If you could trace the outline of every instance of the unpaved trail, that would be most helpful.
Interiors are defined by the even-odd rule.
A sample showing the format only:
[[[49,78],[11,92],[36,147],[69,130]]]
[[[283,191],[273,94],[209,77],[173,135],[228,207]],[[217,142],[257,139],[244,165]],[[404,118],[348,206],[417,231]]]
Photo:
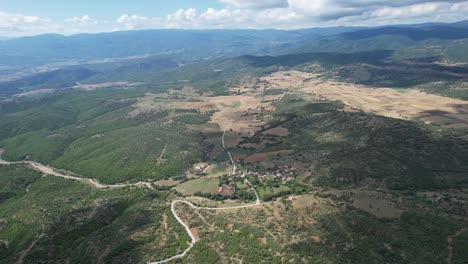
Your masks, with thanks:
[[[167,150],[167,144],[166,144],[160,154],[158,158],[157,159],[157,164],[160,165],[166,160],[164,159],[163,158]]]
[[[453,254],[453,246],[452,244],[454,239],[466,232],[468,231],[468,227],[461,229],[454,234],[450,236],[447,238],[448,246],[448,253],[447,262],[448,264],[452,264]]]
[[[99,183],[96,179],[77,177],[72,175],[59,172],[54,168],[32,161],[23,161],[11,162],[3,160],[1,157],[4,151],[3,149],[0,149],[0,165],[5,165],[24,164],[29,165],[31,168],[44,174],[76,181],[87,184],[91,185],[98,189],[115,189],[133,186],[138,187],[145,187],[153,190],[152,184],[149,182],[125,183],[117,184],[103,184]]]
[[[235,175],[236,173],[237,167],[235,162],[230,151],[226,148],[225,142],[225,138],[226,132],[228,128],[229,127],[226,127],[224,128],[221,123],[218,123],[221,128],[223,131],[222,140],[222,144],[223,148],[229,156],[231,163],[233,166],[232,175]]]
[[[279,101],[283,100],[284,97],[288,94],[290,93],[288,92],[284,92],[281,96],[281,97],[277,99],[277,102],[281,102]]]
[[[171,211],[174,216],[179,223],[184,227],[191,240],[188,244],[188,248],[183,252],[172,257],[161,261],[153,262],[148,263],[150,264],[162,264],[167,263],[171,261],[185,257],[189,251],[193,248],[197,240],[195,236],[190,228],[177,214],[175,208],[177,204],[185,204],[196,210],[206,210],[217,211],[237,209],[248,208],[258,206],[262,204],[259,198],[258,194],[252,184],[247,180],[245,181],[255,193],[256,199],[255,203],[246,205],[220,208],[216,207],[200,207],[196,206],[189,201],[181,200],[176,200],[172,201],[171,206]],[[230,152],[225,145],[225,135],[228,128],[224,128],[220,123],[218,123],[222,130],[223,130],[222,143],[224,149],[228,154],[232,163],[233,167],[232,175],[236,175],[237,166]]]
[[[17,261],[16,260],[16,264],[22,264],[24,263],[24,259],[35,246],[42,236],[42,234],[34,240],[25,250],[21,252],[19,257]]]
[[[253,186],[246,179],[246,183],[251,187],[255,194],[257,199],[255,203],[241,206],[226,207],[222,208],[206,207],[200,207],[196,206],[189,201],[181,200],[176,200],[172,201],[171,206],[171,211],[174,216],[179,223],[184,227],[187,233],[191,237],[191,242],[188,243],[188,247],[185,251],[170,258],[161,261],[153,262],[148,263],[151,264],[160,264],[167,263],[171,261],[185,257],[188,252],[193,248],[197,240],[195,236],[190,228],[178,215],[175,209],[177,204],[185,204],[196,210],[209,210],[216,211],[227,210],[247,208],[251,207],[260,206],[261,202],[257,193]]]
[[[54,168],[32,161],[25,161],[11,162],[3,160],[1,157],[4,151],[3,149],[0,149],[0,165],[25,164],[31,166],[31,168],[44,174],[72,180],[91,185],[98,189],[115,189],[133,186],[138,187],[145,187],[153,190],[152,184],[148,182],[128,183],[108,185],[99,183],[96,179],[84,178],[74,176],[69,174],[58,172],[58,170]],[[197,241],[196,237],[188,225],[180,218],[175,209],[177,204],[186,204],[196,210],[206,210],[217,211],[238,209],[254,207],[261,205],[261,203],[258,194],[252,184],[247,179],[245,181],[255,193],[256,199],[255,203],[245,205],[219,208],[217,207],[198,207],[188,201],[182,200],[175,200],[171,202],[171,212],[176,219],[185,229],[191,240],[188,244],[188,248],[181,253],[164,260],[155,262],[149,262],[149,264],[161,264],[185,257],[187,254],[194,246]],[[235,175],[237,171],[237,166],[230,151],[225,147],[225,137],[228,127],[224,127],[219,123],[218,123],[221,129],[223,130],[222,143],[224,149],[228,154],[231,162],[233,166],[232,175]],[[21,261],[27,255],[27,250],[24,256],[20,256]],[[32,249],[37,241],[35,241],[30,246]]]
[[[223,162],[211,165],[205,168],[202,172],[203,173],[207,173],[205,172],[212,168],[217,166],[229,163],[231,161],[226,161],[224,162]]]

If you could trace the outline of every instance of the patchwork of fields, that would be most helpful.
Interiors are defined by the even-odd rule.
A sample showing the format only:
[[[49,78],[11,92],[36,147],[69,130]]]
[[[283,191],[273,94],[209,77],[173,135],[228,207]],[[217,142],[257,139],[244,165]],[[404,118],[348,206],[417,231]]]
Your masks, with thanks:
[[[425,193],[412,196],[403,192],[415,190],[433,190],[432,196],[445,196],[444,190],[466,185],[464,173],[468,168],[466,130],[468,117],[467,102],[418,91],[368,87],[325,79],[316,73],[293,71],[280,71],[231,85],[228,95],[215,95],[184,84],[180,87],[160,90],[152,87],[101,87],[87,86],[14,108],[3,113],[0,146],[6,149],[4,156],[8,161],[34,160],[73,172],[77,176],[95,178],[104,184],[128,183],[126,188],[94,190],[88,186],[39,175],[25,166],[0,164],[0,181],[6,181],[0,192],[0,249],[11,261],[21,254],[26,262],[42,254],[55,254],[57,262],[101,258],[106,261],[121,259],[140,263],[167,258],[183,253],[191,239],[170,210],[171,200],[184,199],[202,207],[236,207],[225,211],[205,211],[181,204],[174,209],[187,225],[198,241],[182,261],[200,263],[229,262],[233,260],[252,261],[261,257],[269,262],[344,263],[350,259],[357,262],[378,261],[391,257],[397,263],[407,263],[417,259],[443,261],[447,256],[447,238],[453,237],[451,259],[460,259],[464,255],[459,249],[465,242],[463,235],[453,236],[466,225],[466,190],[456,197],[445,197],[432,212],[431,198]],[[257,208],[237,208],[255,200],[255,194],[244,184],[246,179],[252,183],[263,204]],[[422,257],[415,245],[420,240],[427,241],[421,247],[430,253]],[[79,249],[75,255],[59,241],[68,241]],[[232,162],[227,151],[232,154],[239,172],[232,176]],[[38,120],[27,125],[13,122],[19,118]],[[35,195],[50,197],[52,203],[34,199]],[[137,188],[134,183],[143,180],[148,188]],[[227,195],[219,191],[220,187],[235,190]],[[30,213],[30,220],[14,222],[15,217],[25,218]],[[51,120],[49,114],[58,112],[60,119]],[[372,256],[363,256],[362,250],[372,252]],[[109,238],[103,238],[110,232],[116,232]]]
[[[393,118],[422,120],[426,122],[439,125],[450,128],[468,128],[468,101],[450,98],[427,93],[412,89],[397,90],[389,88],[375,88],[352,84],[322,79],[319,75],[294,71],[278,72],[262,79],[267,83],[269,87],[277,89],[287,89],[290,87],[300,87],[305,93],[309,93],[331,100],[341,100],[347,107],[347,111],[360,110]]]

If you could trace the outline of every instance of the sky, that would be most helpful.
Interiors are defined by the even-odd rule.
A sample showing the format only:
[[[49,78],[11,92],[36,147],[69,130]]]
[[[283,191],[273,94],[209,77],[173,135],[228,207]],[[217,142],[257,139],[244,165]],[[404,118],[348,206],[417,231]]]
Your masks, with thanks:
[[[468,1],[458,0],[447,1],[443,0],[195,0],[87,0],[0,0],[0,37],[14,37],[53,33],[68,35],[82,33],[90,33],[146,29],[267,29],[292,29],[316,27],[345,26],[369,26],[437,22],[453,22],[468,19]]]

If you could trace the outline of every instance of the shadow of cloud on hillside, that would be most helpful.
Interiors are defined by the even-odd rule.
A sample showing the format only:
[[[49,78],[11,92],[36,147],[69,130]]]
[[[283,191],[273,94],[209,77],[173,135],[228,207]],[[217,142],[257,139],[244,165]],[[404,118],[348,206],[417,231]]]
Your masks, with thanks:
[[[440,130],[418,123],[363,113],[352,113],[334,112],[326,115],[307,117],[288,121],[285,125],[291,132],[288,142],[302,142],[297,148],[304,155],[321,157],[320,161],[313,174],[318,176],[317,183],[327,186],[360,186],[369,180],[373,181],[388,188],[405,190],[459,188],[468,185],[468,178],[462,175],[468,173],[468,144],[465,131]],[[323,140],[323,136],[329,134],[341,140],[335,142],[331,140]]]
[[[389,27],[373,29],[365,30],[354,32],[350,32],[341,34],[345,40],[358,40],[380,36],[403,36],[415,41],[421,41],[429,39],[439,39],[450,40],[463,39],[468,38],[468,31],[464,28],[458,28],[443,26],[439,26],[427,29],[423,29],[404,27]]]
[[[410,65],[396,61],[388,61],[384,63],[356,64],[346,65],[337,69],[333,74],[337,77],[352,83],[360,84],[377,87],[385,87],[408,88],[422,84],[439,82],[444,81],[461,81],[468,80],[468,67],[460,67],[440,66],[429,63],[414,65]]]
[[[380,63],[392,56],[394,52],[389,50],[378,50],[374,51],[351,53],[313,53],[293,54],[277,56],[244,56],[240,57],[241,60],[250,65],[256,67],[260,67],[283,66],[292,67],[308,63],[318,63],[325,66],[344,65],[358,63]]]
[[[468,129],[468,104],[453,104],[447,105],[453,109],[453,111],[446,111],[437,109],[424,111],[420,112],[417,118],[429,123],[449,128],[455,128]]]

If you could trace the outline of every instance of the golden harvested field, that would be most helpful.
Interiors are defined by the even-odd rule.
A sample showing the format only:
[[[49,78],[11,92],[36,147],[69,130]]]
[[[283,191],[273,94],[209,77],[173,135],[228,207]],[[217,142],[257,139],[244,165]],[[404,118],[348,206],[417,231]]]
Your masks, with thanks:
[[[245,135],[252,134],[261,129],[266,123],[257,119],[257,115],[263,113],[268,113],[274,111],[273,102],[282,96],[280,95],[273,95],[263,96],[262,91],[255,91],[254,87],[250,85],[251,86],[242,88],[249,93],[240,95],[234,94],[223,96],[201,96],[191,87],[186,86],[180,90],[170,90],[166,93],[155,94],[153,93],[147,93],[144,97],[137,98],[137,102],[133,106],[134,110],[129,113],[129,117],[135,117],[141,114],[156,113],[166,110],[173,110],[177,109],[186,110],[197,110],[202,113],[212,113],[211,121],[206,124],[200,125],[189,125],[189,129],[202,132],[219,132],[224,130]],[[230,140],[230,147],[237,145],[237,140]],[[231,88],[238,91],[241,86]]]
[[[280,88],[300,87],[304,92],[317,95],[321,98],[343,101],[347,106],[347,111],[360,110],[389,117],[403,119],[419,119],[429,123],[433,123],[447,127],[468,128],[468,102],[466,101],[426,93],[413,89],[409,89],[404,93],[399,92],[394,89],[386,88],[380,88],[376,89],[369,87],[334,81],[323,80],[314,74],[295,71],[290,71],[286,72],[277,72],[267,77],[262,80],[269,82],[271,87]]]

